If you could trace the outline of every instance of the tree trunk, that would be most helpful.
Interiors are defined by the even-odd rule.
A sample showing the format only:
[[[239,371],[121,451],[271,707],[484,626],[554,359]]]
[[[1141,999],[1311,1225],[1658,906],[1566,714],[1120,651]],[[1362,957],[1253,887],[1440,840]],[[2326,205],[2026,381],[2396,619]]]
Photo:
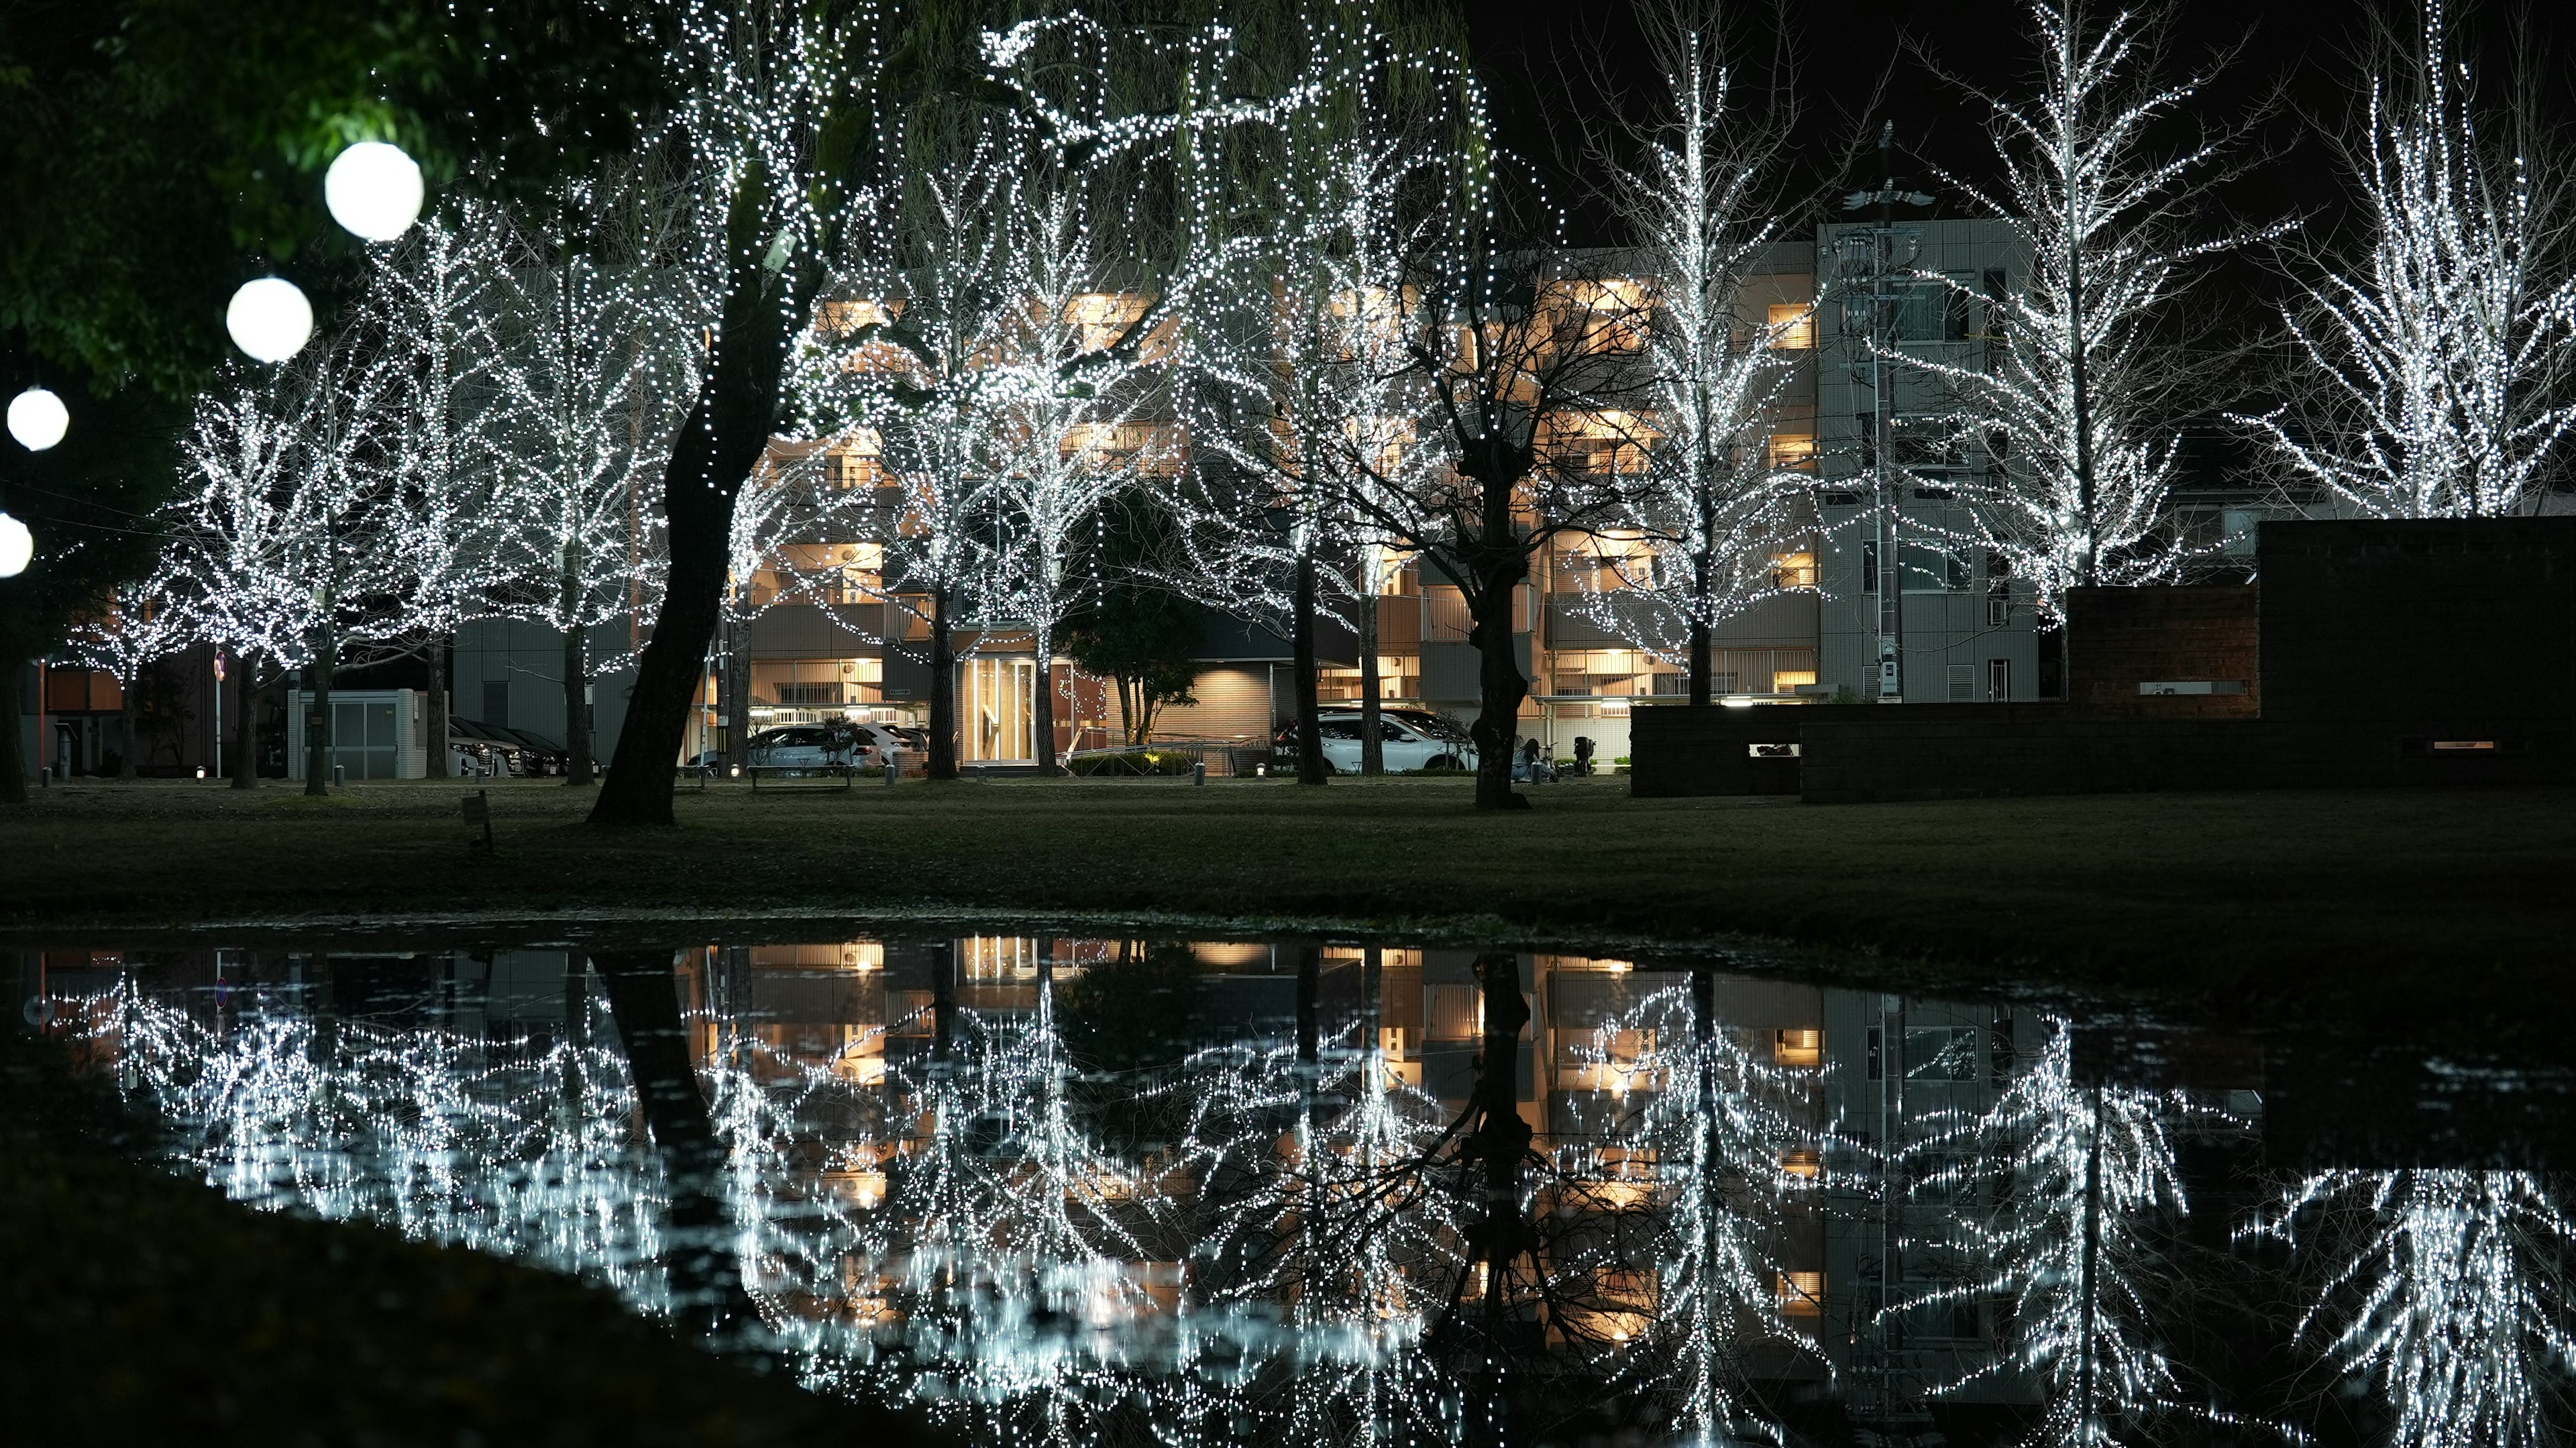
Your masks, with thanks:
[[[1471,1107],[1479,1123],[1461,1151],[1482,1165],[1486,1218],[1474,1230],[1477,1252],[1487,1265],[1483,1314],[1489,1363],[1503,1359],[1505,1320],[1513,1310],[1509,1266],[1537,1248],[1536,1228],[1523,1216],[1521,1178],[1534,1131],[1518,1112],[1517,1062],[1519,1034],[1532,1015],[1519,983],[1517,957],[1510,952],[1486,952],[1474,962],[1484,1007],[1481,1055]]]
[[[944,585],[932,591],[930,658],[929,745],[928,778],[935,780],[956,780],[959,772],[959,725],[956,695],[956,665],[949,613],[949,590]]]
[[[753,1309],[742,1283],[739,1263],[725,1244],[729,1222],[720,1182],[726,1154],[699,1088],[669,951],[601,952],[590,957],[606,988],[611,1010],[652,1140],[664,1155],[671,1180],[669,1262],[673,1294],[686,1320],[704,1333],[752,1321]],[[667,787],[672,771],[659,772]]]
[[[328,794],[331,748],[331,693],[337,642],[334,632],[326,628],[312,664],[305,670],[310,696],[307,702],[306,741],[307,752],[305,793],[310,797]]]
[[[1055,742],[1055,705],[1050,641],[1041,641],[1037,650],[1035,717],[1033,723],[1034,751],[1040,775],[1053,775],[1059,772]]]
[[[1377,585],[1372,582],[1363,587],[1358,604],[1360,667],[1360,692],[1361,738],[1360,769],[1363,776],[1381,776],[1384,772],[1380,694]]]
[[[0,656],[0,804],[24,804],[27,800],[28,785],[25,752],[26,744],[21,733],[23,677],[30,666],[28,659]]]
[[[257,787],[258,768],[257,753],[257,694],[259,686],[259,676],[253,657],[245,651],[236,661],[239,678],[236,690],[236,716],[230,787],[237,790],[251,790]]]
[[[563,630],[562,661],[565,715],[566,781],[568,787],[588,787],[594,782],[588,689],[586,630],[576,625]],[[573,581],[568,574],[565,580],[566,618],[573,617]]]
[[[122,781],[133,781],[137,776],[138,714],[136,696],[142,671],[138,666],[129,676],[120,680],[120,719],[122,735],[118,776]]]
[[[448,656],[452,635],[442,630],[429,640],[424,651],[428,682],[424,704],[425,728],[428,744],[425,760],[425,778],[444,779],[451,776]]]
[[[784,355],[792,332],[803,325],[814,265],[802,247],[787,276],[775,273],[764,263],[772,239],[762,231],[766,169],[756,162],[739,182],[727,224],[730,277],[706,378],[670,450],[663,491],[669,573],[653,628],[638,665],[610,774],[589,817],[593,824],[671,824],[677,765],[690,713],[703,686],[704,662],[722,612],[733,512],[740,488],[762,458],[777,411]]]
[[[1469,730],[1479,752],[1475,804],[1478,809],[1529,809],[1528,798],[1513,791],[1511,777],[1519,707],[1529,692],[1515,655],[1512,610],[1517,577],[1489,576],[1469,598],[1472,622],[1470,641],[1479,651],[1480,713]]]
[[[1695,706],[1707,706],[1713,701],[1711,630],[1705,622],[1694,620],[1690,625],[1688,674],[1689,702]]]
[[[1298,778],[1301,785],[1322,786],[1329,781],[1329,768],[1322,749],[1315,634],[1318,583],[1316,565],[1310,549],[1301,549],[1297,562],[1292,625],[1293,679],[1298,741]]]

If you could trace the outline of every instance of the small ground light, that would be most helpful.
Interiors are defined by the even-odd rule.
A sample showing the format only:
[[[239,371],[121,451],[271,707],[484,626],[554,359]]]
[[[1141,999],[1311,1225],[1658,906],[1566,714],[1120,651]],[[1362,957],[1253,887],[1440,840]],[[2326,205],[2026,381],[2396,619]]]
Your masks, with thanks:
[[[204,766],[200,765],[195,768],[195,777],[201,781],[206,778],[206,770]]]
[[[325,178],[325,204],[336,222],[365,241],[388,242],[398,239],[418,219],[425,193],[419,165],[400,148],[384,142],[359,142],[343,150],[328,168]]]
[[[4,512],[0,512],[0,578],[15,577],[26,570],[33,558],[33,537],[25,524]]]
[[[294,283],[273,275],[247,282],[235,292],[226,312],[226,329],[238,348],[256,361],[275,364],[294,356],[312,336],[313,315],[309,301]]]
[[[6,413],[7,428],[12,437],[31,452],[46,451],[61,441],[68,428],[68,411],[58,395],[42,387],[29,387],[11,400]]]

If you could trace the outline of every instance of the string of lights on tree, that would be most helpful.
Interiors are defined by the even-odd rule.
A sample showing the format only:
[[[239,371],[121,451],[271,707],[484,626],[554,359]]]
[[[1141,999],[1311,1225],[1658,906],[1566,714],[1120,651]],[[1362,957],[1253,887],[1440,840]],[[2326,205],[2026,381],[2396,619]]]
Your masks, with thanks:
[[[2570,180],[2542,169],[2521,149],[2532,137],[2513,128],[2501,139],[2482,134],[2469,104],[2472,77],[2449,57],[2445,6],[2427,0],[2409,75],[2372,79],[2364,144],[2347,152],[2367,228],[2368,248],[2355,266],[2317,266],[2301,310],[2283,313],[2299,359],[2292,401],[2263,416],[2239,419],[2258,429],[2289,476],[2360,516],[2383,518],[2496,517],[2520,512],[2576,422],[2576,403],[2566,393],[2576,336],[2576,279],[2565,267]]]

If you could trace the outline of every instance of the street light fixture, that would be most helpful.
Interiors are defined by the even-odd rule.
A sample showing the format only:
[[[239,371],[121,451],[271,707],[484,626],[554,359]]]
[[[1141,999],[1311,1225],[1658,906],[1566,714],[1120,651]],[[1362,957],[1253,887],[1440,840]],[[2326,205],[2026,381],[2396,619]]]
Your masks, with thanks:
[[[40,386],[31,386],[12,399],[7,410],[7,427],[10,435],[31,452],[41,452],[58,444],[66,434],[69,418],[65,405],[56,394]]]
[[[313,313],[309,302],[298,286],[282,278],[271,276],[248,281],[235,292],[226,312],[227,331],[238,348],[256,361],[279,364],[296,354],[310,338],[313,327]]]
[[[0,578],[14,577],[24,572],[31,562],[33,555],[33,536],[25,524],[4,512],[0,512]]]
[[[425,196],[420,166],[396,145],[369,140],[349,146],[334,159],[325,174],[325,203],[334,220],[353,234],[372,243],[397,240],[417,220]]]

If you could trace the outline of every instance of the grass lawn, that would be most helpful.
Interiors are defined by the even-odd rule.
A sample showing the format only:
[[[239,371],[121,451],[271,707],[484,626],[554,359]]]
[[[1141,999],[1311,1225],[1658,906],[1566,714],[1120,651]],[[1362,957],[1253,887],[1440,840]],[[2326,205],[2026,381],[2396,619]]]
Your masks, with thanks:
[[[1863,954],[1859,961],[1792,952],[1795,967],[1914,983],[2135,992],[2242,1028],[2303,1023],[2462,1047],[2548,1052],[2576,1017],[2567,968],[2576,958],[2576,791],[2382,791],[2129,795],[1808,807],[1789,799],[1631,800],[1621,778],[1542,787],[1529,813],[1477,815],[1460,780],[1343,780],[1316,791],[1277,781],[1021,780],[791,795],[727,785],[680,797],[676,829],[605,831],[581,823],[590,795],[534,780],[493,789],[498,853],[470,849],[456,782],[359,784],[321,800],[275,780],[248,795],[196,781],[58,786],[0,817],[0,926],[23,943],[87,944],[141,928],[225,920],[438,914],[538,920],[581,911],[769,910],[821,917],[954,907],[1368,921],[1493,938],[1647,937],[1680,945],[1734,932]]]

